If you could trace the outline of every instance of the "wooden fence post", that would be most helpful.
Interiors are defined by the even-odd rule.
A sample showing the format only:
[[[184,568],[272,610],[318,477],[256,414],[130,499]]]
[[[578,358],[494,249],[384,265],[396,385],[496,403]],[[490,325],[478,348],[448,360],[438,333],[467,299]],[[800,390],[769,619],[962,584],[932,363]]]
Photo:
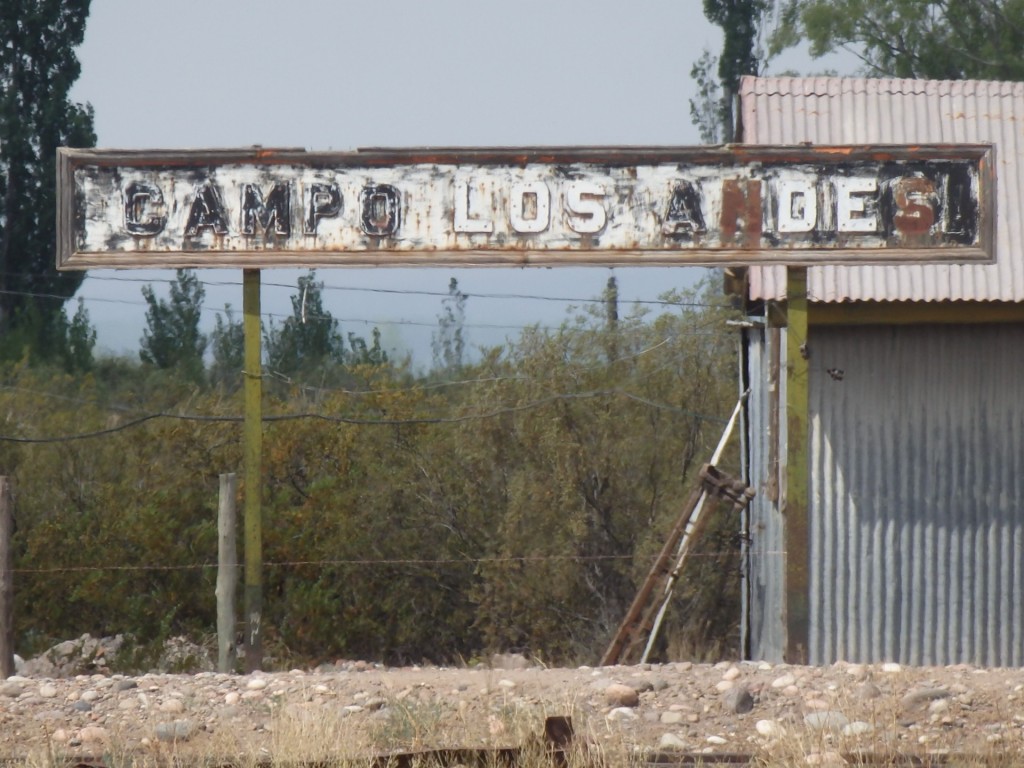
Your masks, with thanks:
[[[5,476],[0,476],[0,678],[6,679],[15,673],[14,654],[14,595],[12,541],[13,531],[13,513],[9,479]]]
[[[220,474],[218,518],[218,566],[216,586],[218,648],[218,671],[224,673],[233,672],[236,660],[235,642],[236,620],[236,596],[239,568],[236,539],[237,521],[236,495],[237,482],[235,473]]]

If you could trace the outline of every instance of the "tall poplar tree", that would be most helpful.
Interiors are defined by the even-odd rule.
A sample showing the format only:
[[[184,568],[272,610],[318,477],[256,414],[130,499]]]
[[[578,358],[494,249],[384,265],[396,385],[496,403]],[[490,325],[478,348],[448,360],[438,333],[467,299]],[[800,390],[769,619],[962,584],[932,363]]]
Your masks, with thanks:
[[[758,45],[761,29],[765,19],[772,7],[770,0],[703,0],[705,17],[723,30],[723,45],[721,55],[715,56],[707,48],[690,72],[698,87],[698,98],[690,101],[691,115],[704,143],[730,142],[734,140],[734,104],[741,76],[758,73],[763,57]]]
[[[88,147],[95,146],[92,107],[71,102],[68,95],[81,70],[74,50],[83,40],[90,1],[86,0],[3,0],[0,4],[0,206],[0,335],[7,337],[16,330],[33,348],[63,334],[53,333],[54,327],[67,319],[61,313],[65,301],[75,293],[86,275],[82,272],[57,272],[55,266],[56,221],[55,216],[55,157],[57,146]],[[61,352],[52,349],[43,356]]]
[[[176,271],[176,280],[170,284],[170,301],[156,297],[151,285],[144,286],[142,292],[148,307],[146,313],[146,327],[140,342],[140,358],[143,363],[163,369],[175,369],[188,380],[199,381],[204,373],[204,356],[208,343],[208,337],[200,331],[201,312],[205,291],[194,270],[180,269]]]

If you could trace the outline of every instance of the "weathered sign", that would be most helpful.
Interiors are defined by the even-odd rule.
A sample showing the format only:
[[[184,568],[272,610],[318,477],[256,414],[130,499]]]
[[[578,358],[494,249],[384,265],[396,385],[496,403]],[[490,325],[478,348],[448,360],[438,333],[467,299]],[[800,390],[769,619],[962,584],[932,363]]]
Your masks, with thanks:
[[[59,150],[58,267],[66,269],[101,267],[161,267],[408,265],[704,264],[709,265],[991,261],[995,198],[991,146],[759,147],[633,149],[373,150],[343,153],[307,153],[293,150],[167,151]]]

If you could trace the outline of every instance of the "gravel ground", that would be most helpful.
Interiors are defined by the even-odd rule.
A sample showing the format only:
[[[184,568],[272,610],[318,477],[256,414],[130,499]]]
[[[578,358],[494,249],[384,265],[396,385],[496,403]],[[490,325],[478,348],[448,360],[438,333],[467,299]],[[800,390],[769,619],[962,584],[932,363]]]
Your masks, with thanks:
[[[799,756],[804,764],[839,764],[839,755],[863,752],[1010,754],[1024,760],[1024,669],[982,669],[966,666],[919,668],[841,663],[820,668],[745,662],[566,668],[534,668],[517,656],[485,668],[385,668],[365,662],[345,662],[274,674],[232,675],[207,672],[189,675],[150,674],[134,677],[100,674],[55,678],[19,675],[0,682],[0,757],[64,754],[101,755],[132,751],[160,753],[298,758],[457,746],[476,747],[520,744],[541,731],[545,715],[571,715],[577,732],[592,744],[643,751],[730,752]]]

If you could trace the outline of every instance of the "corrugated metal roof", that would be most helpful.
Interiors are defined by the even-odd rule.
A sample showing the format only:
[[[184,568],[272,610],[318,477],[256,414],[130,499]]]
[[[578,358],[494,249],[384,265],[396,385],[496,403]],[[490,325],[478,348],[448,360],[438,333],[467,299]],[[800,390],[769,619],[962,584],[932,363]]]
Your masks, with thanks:
[[[860,301],[1024,301],[1024,221],[1019,213],[1024,194],[1024,83],[980,81],[939,81],[899,79],[744,77],[740,89],[743,141],[753,144],[835,144],[992,143],[996,145],[996,263],[992,265],[931,265],[840,267],[817,267],[808,269],[808,291],[810,299],[821,302]],[[750,294],[752,298],[782,298],[785,294],[785,267],[757,267],[750,269]]]

